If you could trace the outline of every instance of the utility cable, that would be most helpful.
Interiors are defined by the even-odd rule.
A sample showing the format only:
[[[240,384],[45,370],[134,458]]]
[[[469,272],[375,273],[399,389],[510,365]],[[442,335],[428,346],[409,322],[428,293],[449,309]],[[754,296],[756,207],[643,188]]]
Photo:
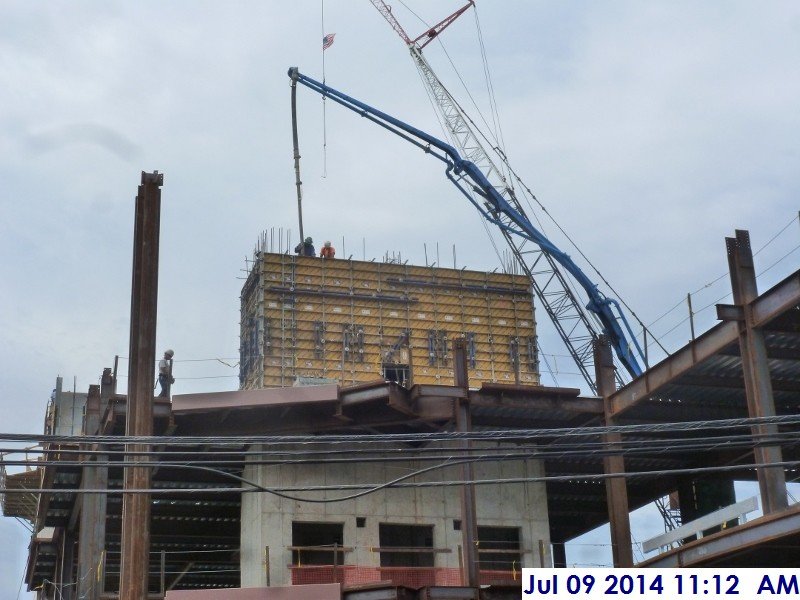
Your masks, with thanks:
[[[737,442],[720,439],[712,443],[701,440],[681,444],[679,440],[650,440],[653,444],[619,448],[616,444],[612,447],[604,443],[585,449],[560,448],[556,445],[532,448],[525,450],[503,448],[504,454],[480,452],[463,453],[451,448],[451,452],[433,455],[411,456],[368,456],[321,459],[317,458],[274,458],[254,460],[209,458],[192,460],[171,461],[167,460],[141,461],[133,460],[133,455],[126,455],[126,459],[117,461],[43,460],[37,463],[41,467],[51,466],[65,468],[81,467],[86,468],[131,468],[144,467],[166,469],[174,468],[181,469],[220,467],[238,469],[245,466],[352,464],[380,463],[385,464],[452,460],[456,455],[462,459],[475,462],[500,462],[534,460],[558,460],[584,458],[602,458],[608,456],[621,456],[627,458],[642,456],[666,459],[672,455],[686,456],[704,452],[739,450],[751,450],[758,447],[773,446],[793,447],[800,444],[800,433],[767,435],[755,441],[746,436]],[[14,466],[25,465],[25,461],[9,461]],[[35,491],[26,488],[20,491],[26,491],[34,495]]]
[[[518,429],[462,432],[452,431],[447,432],[355,435],[317,435],[211,436],[109,436],[99,435],[77,436],[65,435],[0,433],[0,441],[87,444],[91,443],[114,444],[193,445],[211,445],[215,446],[257,444],[286,444],[305,445],[328,444],[384,444],[388,443],[445,441],[469,439],[479,441],[529,440],[545,438],[561,438],[594,436],[617,433],[624,435],[651,433],[668,433],[742,428],[758,425],[800,425],[800,415],[787,415],[647,424],[615,425],[607,426],[562,428]]]
[[[326,114],[326,95],[322,93],[323,123],[323,172],[322,177],[327,178],[327,137]],[[322,66],[322,82],[324,86],[326,82],[325,65],[325,52],[324,39],[326,35],[324,21],[324,0],[321,0],[321,34],[320,38],[322,46],[321,54]],[[300,240],[301,245],[304,240]]]
[[[236,494],[260,492],[271,494],[294,501],[316,503],[332,503],[345,501],[361,497],[388,488],[404,488],[408,489],[450,487],[469,485],[491,485],[560,482],[600,482],[610,479],[633,479],[646,480],[673,475],[691,475],[743,471],[751,472],[759,468],[775,468],[780,467],[794,469],[800,467],[800,461],[786,461],[771,463],[754,463],[742,465],[730,465],[656,470],[652,471],[633,471],[621,473],[593,473],[523,477],[410,482],[406,480],[440,468],[456,466],[468,461],[454,461],[441,465],[437,465],[416,471],[380,484],[355,484],[267,488],[231,474],[226,474],[252,487],[248,488],[236,487],[229,488],[219,487],[185,488],[86,489],[66,490],[62,488],[37,489],[37,493],[128,494],[174,495],[215,494]],[[361,491],[335,498],[311,498],[292,495],[297,491],[314,492],[349,491],[361,490]],[[0,489],[0,493],[13,493],[17,490]]]
[[[392,447],[371,449],[361,448],[314,450],[252,450],[220,451],[211,449],[190,451],[156,450],[147,451],[62,449],[55,451],[42,450],[41,454],[54,454],[80,457],[75,461],[41,458],[33,462],[38,466],[123,466],[122,462],[106,461],[88,462],[84,457],[157,457],[161,461],[147,461],[150,466],[165,466],[169,464],[289,464],[310,463],[315,464],[361,462],[401,462],[444,459],[452,456],[455,450],[462,457],[470,456],[484,458],[501,455],[510,456],[509,452],[523,453],[514,456],[539,458],[589,456],[609,448],[605,441],[589,441],[564,443],[556,439],[554,442],[526,445],[475,447],[467,451],[449,446]],[[638,452],[657,452],[661,455],[699,451],[795,443],[800,441],[800,430],[757,433],[727,434],[720,436],[687,437],[626,438],[614,443],[612,454],[625,456]],[[27,466],[32,463],[29,459],[6,460],[6,464],[14,466]]]
[[[753,254],[754,258],[770,245],[794,223],[800,220],[800,215],[794,217]],[[719,276],[690,293],[693,296],[722,280],[729,277],[729,273],[725,272]],[[686,300],[681,298],[676,304],[654,320],[649,325],[650,328],[656,323],[683,304]],[[758,275],[760,275],[769,270],[770,267]],[[796,246],[790,253],[797,249]],[[781,260],[788,255],[785,255]]]
[[[497,145],[505,157],[505,143],[496,96],[492,79],[484,40],[478,14],[477,5],[473,5],[473,9],[484,73],[490,107],[493,112],[493,120],[496,128],[495,133],[495,137],[499,142]],[[513,183],[509,173],[504,173],[509,181]]]

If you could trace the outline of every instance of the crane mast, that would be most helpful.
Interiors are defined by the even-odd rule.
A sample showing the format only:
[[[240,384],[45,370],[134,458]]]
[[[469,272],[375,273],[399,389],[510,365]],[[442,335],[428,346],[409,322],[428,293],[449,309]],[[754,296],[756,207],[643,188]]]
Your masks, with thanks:
[[[615,300],[603,296],[596,287],[570,259],[566,266],[546,246],[514,234],[515,223],[509,215],[495,210],[485,197],[484,203],[516,259],[531,282],[532,288],[589,387],[596,393],[594,378],[592,342],[601,332],[608,335],[616,352],[617,361],[629,375],[635,377],[642,372],[632,350],[642,354],[635,337]],[[466,114],[439,79],[422,53],[422,49],[458,17],[473,5],[472,1],[415,39],[411,39],[382,0],[370,0],[406,44],[413,61],[433,99],[451,139],[463,157],[481,170],[496,192],[506,200],[525,220],[530,221],[512,186],[486,150]],[[587,291],[589,301],[585,309],[581,304],[576,291],[565,274],[564,269]],[[607,313],[613,309],[617,314],[614,319],[623,323],[633,344],[633,349],[622,331],[609,326]],[[618,383],[624,383],[620,368],[617,370]]]

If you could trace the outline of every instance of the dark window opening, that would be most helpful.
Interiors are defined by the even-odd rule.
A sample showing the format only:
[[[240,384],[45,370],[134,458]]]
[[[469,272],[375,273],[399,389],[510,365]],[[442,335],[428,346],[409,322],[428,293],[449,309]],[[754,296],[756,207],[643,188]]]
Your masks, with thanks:
[[[521,570],[521,560],[520,529],[512,527],[492,527],[478,526],[479,552],[479,570],[508,571]]]
[[[408,383],[410,370],[409,365],[405,364],[388,364],[384,363],[382,366],[382,374],[385,381],[395,382],[401,385],[405,385]]]
[[[343,564],[342,558],[343,554],[339,552],[338,560],[334,564],[334,544],[341,548],[343,544],[343,523],[297,522],[292,522],[292,560],[294,565],[324,565]]]
[[[425,525],[398,525],[380,523],[379,528],[379,541],[381,549],[380,556],[380,566],[385,567],[434,567],[433,540],[433,526]],[[397,547],[396,551],[389,550]]]

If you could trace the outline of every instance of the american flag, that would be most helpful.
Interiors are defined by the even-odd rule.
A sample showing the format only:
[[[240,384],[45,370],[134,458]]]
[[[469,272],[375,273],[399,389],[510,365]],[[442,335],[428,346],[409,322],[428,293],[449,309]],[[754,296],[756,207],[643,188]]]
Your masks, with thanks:
[[[329,48],[333,44],[334,40],[335,34],[328,34],[323,37],[322,44],[322,49],[325,50]]]

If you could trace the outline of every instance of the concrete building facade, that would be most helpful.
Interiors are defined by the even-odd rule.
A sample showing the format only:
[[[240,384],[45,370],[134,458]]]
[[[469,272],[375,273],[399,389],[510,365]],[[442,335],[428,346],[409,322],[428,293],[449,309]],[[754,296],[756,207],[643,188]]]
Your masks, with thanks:
[[[432,470],[409,479],[415,485],[433,484],[428,487],[383,488],[350,500],[335,500],[431,467],[431,462],[416,460],[383,462],[379,459],[399,456],[405,450],[399,446],[390,454],[385,447],[362,447],[359,443],[357,451],[369,452],[372,462],[355,462],[341,446],[314,448],[341,457],[342,462],[330,464],[246,465],[243,478],[269,489],[300,489],[286,494],[316,501],[298,501],[268,493],[245,494],[242,499],[242,587],[253,587],[338,581],[349,586],[389,579],[410,585],[458,585],[462,584],[461,486],[441,484],[461,480],[460,467],[453,465]],[[521,567],[552,566],[546,489],[543,483],[529,482],[476,486],[480,570],[482,581],[512,581],[519,576]],[[540,460],[515,460],[476,464],[475,475],[477,479],[528,479],[544,475]],[[344,486],[344,490],[319,492],[310,491],[317,486]],[[493,444],[483,446],[489,453],[503,447]],[[334,558],[333,545],[343,550]],[[454,457],[458,455],[455,447],[450,448]],[[336,564],[338,571],[333,573],[330,566]]]

